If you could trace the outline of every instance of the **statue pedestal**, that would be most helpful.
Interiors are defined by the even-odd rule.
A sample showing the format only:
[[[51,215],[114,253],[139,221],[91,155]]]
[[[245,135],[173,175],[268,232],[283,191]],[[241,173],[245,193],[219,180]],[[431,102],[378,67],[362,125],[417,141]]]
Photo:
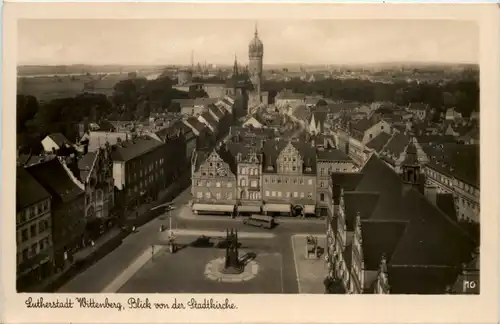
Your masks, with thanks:
[[[244,270],[244,265],[240,262],[237,251],[230,251],[226,256],[225,261],[221,266],[221,267],[220,271],[225,274],[239,274],[243,272]]]

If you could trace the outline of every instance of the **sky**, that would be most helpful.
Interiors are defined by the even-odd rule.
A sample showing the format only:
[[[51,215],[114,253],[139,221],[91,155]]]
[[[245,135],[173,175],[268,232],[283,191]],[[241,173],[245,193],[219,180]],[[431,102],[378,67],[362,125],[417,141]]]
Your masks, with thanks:
[[[18,64],[23,65],[31,64],[48,65],[87,64],[142,64],[146,65],[167,64],[190,64],[192,51],[195,63],[232,64],[236,55],[240,64],[248,64],[248,45],[253,37],[255,25],[257,23],[260,38],[264,44],[264,64],[359,64],[389,62],[472,63],[479,63],[479,27],[473,22],[450,20],[255,20],[215,20],[185,19],[153,20],[107,19],[103,20],[77,19],[47,19],[43,20],[27,19],[18,21]]]

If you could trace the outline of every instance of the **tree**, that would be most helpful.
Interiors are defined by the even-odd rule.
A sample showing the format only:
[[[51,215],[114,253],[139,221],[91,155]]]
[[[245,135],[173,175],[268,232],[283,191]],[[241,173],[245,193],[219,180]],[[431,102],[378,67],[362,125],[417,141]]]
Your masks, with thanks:
[[[16,117],[17,125],[17,132],[18,134],[26,131],[26,122],[31,121],[39,110],[39,103],[36,97],[28,95],[28,96],[17,94],[17,101],[16,105],[17,113]]]
[[[344,289],[342,281],[339,279],[328,276],[324,281],[325,291],[326,294],[345,294],[345,289]]]

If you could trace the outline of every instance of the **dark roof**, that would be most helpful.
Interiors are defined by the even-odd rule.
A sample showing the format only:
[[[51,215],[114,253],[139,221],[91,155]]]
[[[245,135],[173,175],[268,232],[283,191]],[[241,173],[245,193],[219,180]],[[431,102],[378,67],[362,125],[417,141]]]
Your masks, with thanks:
[[[216,152],[221,158],[221,159],[229,165],[231,171],[235,176],[237,173],[237,164],[236,159],[227,148],[224,145],[219,148]]]
[[[341,191],[342,188],[345,191],[353,191],[357,186],[359,182],[362,179],[363,175],[362,173],[354,172],[350,173],[340,172],[331,172],[331,176],[333,187],[333,200],[335,205],[338,205]]]
[[[430,145],[422,145],[422,148],[430,159],[428,166],[442,173],[456,178],[469,184],[479,188],[480,184],[480,150],[479,145],[468,145],[449,143],[450,144]]]
[[[70,177],[68,173],[64,168],[59,160],[57,158],[25,168],[52,196],[52,197],[65,203],[74,200],[79,195],[83,194],[84,192]]]
[[[53,133],[48,135],[59,147],[63,147],[65,145],[71,145],[71,142],[61,133]]]
[[[212,115],[207,111],[206,111],[201,114],[201,115],[205,120],[212,128],[217,129],[218,123]]]
[[[410,102],[409,109],[412,110],[421,110],[425,111],[427,109],[427,105],[423,103],[419,102],[412,102],[411,104]]]
[[[404,150],[408,143],[410,139],[410,137],[402,133],[396,132],[385,146],[382,151],[389,154],[394,155],[397,159],[404,151]]]
[[[374,271],[379,269],[381,258],[384,255],[390,263],[390,259],[396,247],[408,224],[408,221],[382,221],[362,220],[361,226],[362,236],[362,245],[365,270]]]
[[[376,192],[367,192],[345,191],[344,193],[345,215],[345,219],[347,231],[353,231],[355,223],[356,216],[359,212],[361,219],[368,219],[371,215],[377,203],[380,195]]]
[[[152,151],[164,145],[163,143],[149,136],[143,136],[130,140],[124,141],[117,145],[113,146],[111,157],[112,157],[113,161],[128,161],[147,153]]]
[[[99,152],[95,151],[93,152],[89,152],[79,159],[78,164],[78,168],[80,171],[80,179],[82,182],[86,182],[86,180],[92,169],[92,167],[96,158]]]
[[[317,152],[317,160],[326,161],[351,161],[352,159],[345,153],[338,149],[334,148],[329,148],[331,149],[318,149]]]
[[[218,118],[219,118],[219,120],[223,118],[224,116],[223,112],[216,106],[214,104],[210,104],[208,109]]]
[[[446,288],[454,283],[459,273],[459,269],[455,268],[433,267],[429,267],[419,266],[415,267],[405,266],[394,266],[388,265],[388,276],[391,294],[442,294],[446,292]]]
[[[205,127],[206,126],[195,117],[191,116],[186,119],[187,123],[188,123],[200,133],[202,133]]]
[[[375,124],[369,119],[362,119],[357,122],[352,124],[351,127],[352,129],[363,133]]]
[[[195,155],[196,153],[196,158],[194,168],[195,166],[195,171],[198,171],[200,167],[206,160],[210,154],[210,151],[202,150],[196,150]]]
[[[376,151],[376,152],[380,152],[384,146],[388,143],[392,136],[384,132],[383,132],[379,134],[374,138],[367,143],[366,146]]]
[[[313,115],[316,123],[318,123],[319,122],[322,128],[327,118],[327,112],[319,111],[313,111],[310,118],[309,119],[309,123],[312,119],[312,117]]]
[[[16,210],[19,211],[31,205],[51,197],[48,191],[28,172],[22,167],[17,167],[16,174]]]
[[[237,160],[238,154],[241,154],[241,158],[243,162],[244,161],[247,160],[250,156],[252,154],[257,154],[257,158],[260,164],[262,162],[261,159],[260,149],[262,148],[262,145],[259,145],[259,143],[255,143],[255,145],[250,145],[252,144],[247,145],[246,143],[229,143],[225,145],[229,151],[236,160]]]
[[[410,142],[405,149],[405,158],[403,162],[403,165],[411,165],[409,166],[419,165],[419,163],[417,155],[417,151],[415,145],[414,146],[413,142]]]
[[[457,266],[469,258],[474,247],[474,241],[454,222],[432,204],[421,194],[416,189],[402,190],[405,188],[399,176],[388,166],[377,157],[373,155],[362,169],[364,175],[356,188],[356,191],[371,192],[379,192],[379,199],[369,219],[374,220],[409,221],[408,226],[389,262],[393,265],[410,265]]]

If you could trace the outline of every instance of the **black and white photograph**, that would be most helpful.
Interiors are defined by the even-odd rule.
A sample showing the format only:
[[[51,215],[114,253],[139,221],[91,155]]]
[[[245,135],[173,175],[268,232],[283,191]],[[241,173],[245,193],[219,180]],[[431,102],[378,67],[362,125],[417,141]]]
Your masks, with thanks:
[[[189,309],[233,309],[227,305],[239,297],[264,299],[301,296],[334,305],[341,295],[431,296],[460,295],[477,299],[496,284],[481,276],[480,253],[492,262],[497,258],[491,239],[485,244],[485,231],[495,228],[492,206],[482,218],[480,171],[492,174],[484,181],[493,182],[498,173],[489,170],[497,160],[494,135],[480,126],[493,124],[482,94],[499,86],[482,81],[488,71],[480,61],[485,58],[483,28],[477,20],[443,18],[370,16],[353,18],[316,16],[284,4],[275,6],[292,10],[275,18],[260,4],[266,14],[221,14],[215,9],[199,10],[198,16],[146,17],[141,10],[116,19],[97,12],[95,16],[34,15],[16,18],[15,51],[15,94],[10,105],[12,118],[3,120],[15,131],[15,166],[2,171],[13,176],[2,184],[15,188],[15,225],[2,227],[11,236],[12,270],[15,274],[15,290],[29,309],[53,299],[82,298],[91,293],[96,308],[113,308],[115,298],[134,310],[166,295],[184,296]],[[488,169],[480,168],[480,138],[495,157],[488,158]],[[298,306],[281,306],[277,308],[297,314]],[[14,142],[14,133],[2,138]]]
[[[17,119],[16,222],[18,291],[84,293],[427,294],[479,294],[480,202],[479,165],[480,108],[479,104],[478,27],[474,23],[459,21],[349,20],[208,20],[20,20],[17,95]],[[172,32],[164,42],[158,41],[167,30]]]

